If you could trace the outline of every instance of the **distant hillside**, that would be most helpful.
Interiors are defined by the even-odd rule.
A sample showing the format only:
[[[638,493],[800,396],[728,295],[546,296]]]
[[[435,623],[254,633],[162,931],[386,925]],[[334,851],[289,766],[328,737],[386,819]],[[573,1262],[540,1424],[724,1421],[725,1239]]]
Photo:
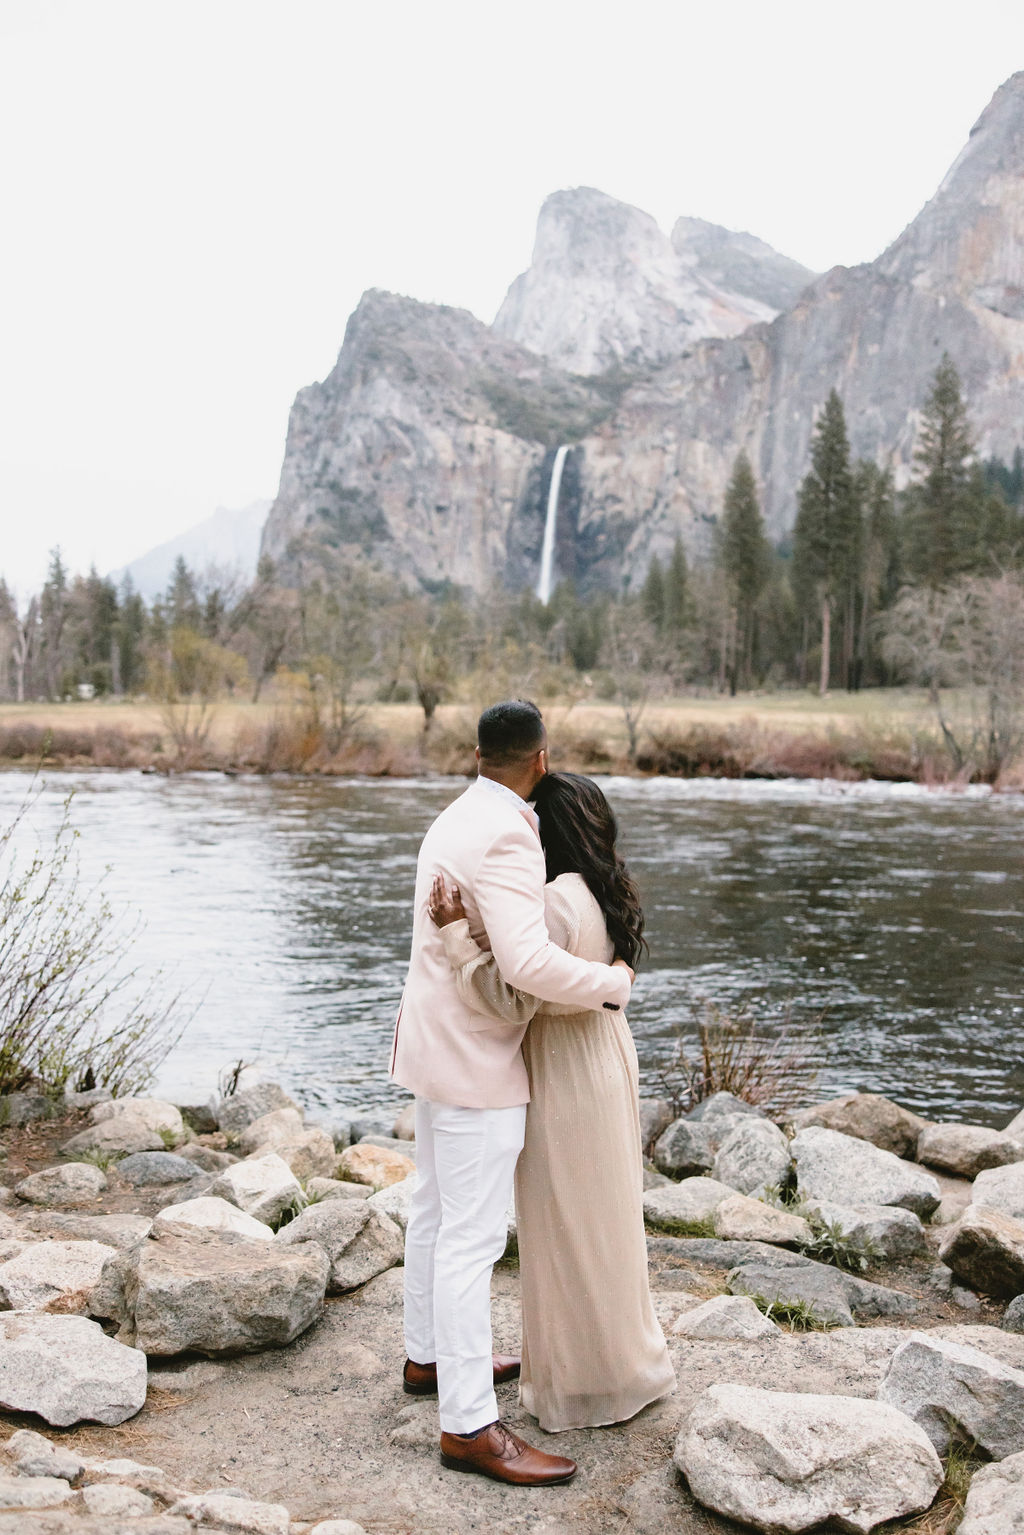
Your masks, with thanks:
[[[242,508],[219,508],[210,516],[179,535],[159,545],[125,566],[111,573],[111,579],[120,584],[126,575],[148,602],[166,590],[176,561],[181,555],[192,570],[202,572],[212,565],[239,573],[248,581],[255,574],[263,526],[272,501],[268,499],[259,499]]]

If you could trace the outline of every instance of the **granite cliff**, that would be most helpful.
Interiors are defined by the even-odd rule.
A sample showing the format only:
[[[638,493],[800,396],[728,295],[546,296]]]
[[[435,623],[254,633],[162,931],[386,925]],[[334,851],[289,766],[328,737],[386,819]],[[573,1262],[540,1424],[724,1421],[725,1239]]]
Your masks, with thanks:
[[[541,210],[533,266],[514,282],[492,328],[463,313],[375,292],[365,296],[349,325],[337,366],[325,381],[300,392],[293,409],[279,495],[267,521],[263,547],[286,571],[317,564],[327,546],[427,586],[449,580],[481,591],[496,580],[518,587],[536,579],[550,466],[558,443],[570,443],[559,503],[558,574],[588,586],[615,586],[641,577],[652,554],[667,552],[680,532],[693,553],[704,548],[736,452],[745,447],[759,472],[770,530],[779,538],[791,525],[815,414],[833,386],[844,398],[853,451],[909,473],[921,403],[944,350],[959,367],[981,451],[1009,458],[1024,432],[1024,76],[1022,71],[1000,87],[933,199],[876,262],[815,277],[760,242],[692,219],[679,220],[670,241],[647,216],[588,188],[554,194]]]

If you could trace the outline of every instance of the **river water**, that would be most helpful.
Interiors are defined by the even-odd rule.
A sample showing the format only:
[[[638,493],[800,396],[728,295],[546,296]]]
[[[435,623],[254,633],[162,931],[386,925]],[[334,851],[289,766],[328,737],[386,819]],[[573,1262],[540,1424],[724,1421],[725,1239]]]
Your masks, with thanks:
[[[1024,797],[942,792],[905,785],[604,779],[620,821],[622,844],[645,896],[651,953],[634,990],[630,1019],[648,1088],[679,1031],[692,1034],[692,1008],[703,999],[726,1006],[748,1001],[768,1019],[787,1009],[796,1023],[819,1021],[820,1076],[811,1098],[853,1088],[883,1092],[922,1113],[1000,1124],[1024,1102],[1024,861]],[[102,874],[115,909],[139,912],[143,923],[132,954],[145,973],[162,970],[161,986],[184,988],[195,1011],[184,1038],[160,1071],[157,1089],[178,1101],[203,1101],[228,1062],[256,1061],[326,1120],[337,1104],[388,1102],[387,1052],[406,962],[416,850],[430,819],[463,788],[462,780],[374,781],[52,774],[34,802],[23,834],[45,840],[70,789],[84,878]],[[7,823],[30,789],[26,774],[0,774],[0,825]]]

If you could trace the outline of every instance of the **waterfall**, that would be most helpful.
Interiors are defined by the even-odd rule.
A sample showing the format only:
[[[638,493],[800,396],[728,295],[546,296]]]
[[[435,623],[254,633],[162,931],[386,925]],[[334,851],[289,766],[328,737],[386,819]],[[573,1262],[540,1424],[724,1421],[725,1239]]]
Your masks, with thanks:
[[[563,445],[557,449],[551,473],[542,546],[540,570],[536,593],[539,600],[546,605],[550,600],[553,583],[553,573],[559,493],[564,463],[569,446]]]

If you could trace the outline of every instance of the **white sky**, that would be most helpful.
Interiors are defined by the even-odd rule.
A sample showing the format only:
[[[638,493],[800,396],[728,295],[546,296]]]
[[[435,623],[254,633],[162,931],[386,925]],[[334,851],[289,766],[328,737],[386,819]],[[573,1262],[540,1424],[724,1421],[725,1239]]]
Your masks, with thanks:
[[[996,87],[1024,62],[1024,5],[1015,0],[708,0],[142,0],[0,0],[0,570],[23,592],[42,580],[48,549],[59,542],[73,568],[119,566],[225,504],[236,506],[276,490],[290,404],[298,388],[331,370],[350,310],[370,285],[469,308],[489,321],[512,278],[528,264],[538,205],[555,188],[588,183],[651,212],[666,229],[683,212],[752,232],[815,269],[873,259],[927,201]]]

